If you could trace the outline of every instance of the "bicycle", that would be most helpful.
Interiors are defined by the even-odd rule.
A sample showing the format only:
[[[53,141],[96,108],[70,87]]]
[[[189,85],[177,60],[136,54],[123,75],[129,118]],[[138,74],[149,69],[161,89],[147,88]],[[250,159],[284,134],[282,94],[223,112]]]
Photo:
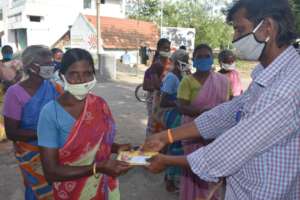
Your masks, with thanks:
[[[148,92],[143,89],[143,84],[140,84],[136,87],[135,92],[135,96],[138,101],[144,103],[147,101],[148,93]]]

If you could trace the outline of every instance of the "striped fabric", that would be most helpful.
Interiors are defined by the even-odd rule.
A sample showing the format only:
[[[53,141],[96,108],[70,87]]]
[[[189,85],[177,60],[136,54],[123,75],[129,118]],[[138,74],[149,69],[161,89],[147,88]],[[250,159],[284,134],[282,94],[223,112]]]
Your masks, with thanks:
[[[212,139],[216,138],[214,142],[209,145],[198,150],[188,156],[188,160],[193,171],[203,180],[216,182],[221,177],[227,177],[226,200],[300,200],[300,154],[300,58],[296,51],[293,47],[289,47],[266,68],[258,65],[252,74],[253,81],[248,90],[241,96],[236,98],[230,102],[221,105],[197,118],[195,122],[202,136],[207,139]]]

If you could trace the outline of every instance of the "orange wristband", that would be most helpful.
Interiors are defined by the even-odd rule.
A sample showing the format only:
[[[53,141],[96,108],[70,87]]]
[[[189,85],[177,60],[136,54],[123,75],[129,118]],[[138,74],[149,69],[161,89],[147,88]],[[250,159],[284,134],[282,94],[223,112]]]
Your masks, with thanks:
[[[167,133],[168,135],[168,140],[170,144],[174,143],[174,140],[171,129],[168,129]]]

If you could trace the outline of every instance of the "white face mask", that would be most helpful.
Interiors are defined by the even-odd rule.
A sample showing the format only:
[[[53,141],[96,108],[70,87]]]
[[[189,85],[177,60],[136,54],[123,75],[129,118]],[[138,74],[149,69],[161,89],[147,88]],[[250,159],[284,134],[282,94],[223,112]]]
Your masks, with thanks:
[[[33,73],[37,74],[38,75],[44,79],[47,80],[53,78],[54,74],[55,66],[49,65],[45,66],[47,65],[42,66],[39,64],[35,63],[33,64],[39,67],[39,73],[38,73],[34,70],[32,68],[28,69]]]
[[[65,76],[62,75],[62,77],[64,81],[64,90],[67,91],[71,94],[77,99],[81,101],[82,100],[86,98],[86,97],[96,85],[97,82],[95,78],[91,81],[86,83],[78,84],[71,84],[66,80]]]
[[[231,64],[221,63],[221,68],[225,70],[229,70],[227,71],[231,70],[235,70],[236,68],[236,63],[235,62]]]
[[[39,75],[40,76],[44,79],[47,79],[45,80],[53,78],[54,74],[55,67],[53,66],[40,66],[40,70]]]
[[[162,57],[166,58],[170,58],[171,56],[171,52],[163,51],[159,51],[159,55]]]
[[[255,29],[250,33],[245,35],[238,39],[234,41],[233,40],[233,45],[236,49],[236,55],[241,59],[252,61],[258,61],[262,54],[265,48],[268,41],[269,41],[270,37],[267,37],[265,41],[262,41],[264,42],[258,40],[255,35],[256,31],[261,27],[264,21],[261,21]]]

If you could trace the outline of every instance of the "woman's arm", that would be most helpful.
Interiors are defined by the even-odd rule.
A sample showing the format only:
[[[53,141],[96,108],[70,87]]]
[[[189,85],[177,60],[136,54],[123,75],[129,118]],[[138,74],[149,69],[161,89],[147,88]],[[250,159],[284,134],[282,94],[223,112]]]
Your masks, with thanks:
[[[154,90],[153,84],[151,83],[151,79],[145,78],[144,77],[143,86],[143,90],[151,92]]]
[[[16,120],[6,117],[4,117],[5,129],[6,134],[8,138],[9,139],[15,142],[18,141],[28,142],[33,141],[37,139],[37,135],[35,131],[29,130],[20,129],[20,121]]]
[[[178,102],[179,102],[178,105],[178,109],[181,114],[186,115],[190,117],[197,117],[207,110],[201,110],[191,105],[191,103],[189,101],[181,99],[179,99]]]
[[[164,108],[175,107],[177,107],[177,105],[176,101],[173,101],[169,100],[169,96],[171,95],[168,94],[163,92],[161,96],[161,99],[160,106]]]
[[[41,159],[44,172],[46,178],[48,182],[56,182],[73,180],[93,175],[93,165],[79,166],[75,166],[63,165],[59,164],[59,149],[40,147]],[[102,173],[114,177],[120,176],[126,172],[131,168],[127,163],[115,160],[107,160],[96,164],[96,169],[97,173]]]

